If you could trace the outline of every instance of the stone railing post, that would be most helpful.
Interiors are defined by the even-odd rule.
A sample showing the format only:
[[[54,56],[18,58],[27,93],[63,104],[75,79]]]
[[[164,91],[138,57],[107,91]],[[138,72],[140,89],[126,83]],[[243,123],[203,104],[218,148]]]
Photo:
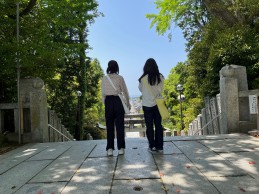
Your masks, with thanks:
[[[201,127],[202,123],[202,116],[200,113],[197,117],[197,125],[198,135],[202,135]]]
[[[0,110],[0,133],[4,132],[3,131],[3,125],[4,121],[3,112],[4,111]]]
[[[209,97],[205,97],[204,102],[205,100],[205,106],[206,116],[206,120],[208,124],[212,119],[210,105],[210,101]],[[214,125],[210,124],[208,126],[208,134],[214,134],[213,126]]]
[[[201,121],[202,127],[203,128],[207,123],[206,114],[206,110],[204,107],[201,111],[202,119],[202,123]],[[202,132],[202,135],[208,135],[208,129],[209,128],[205,127]]]
[[[35,142],[47,142],[49,141],[48,134],[48,117],[47,100],[46,93],[44,89],[44,82],[39,78],[35,78],[37,79],[33,79],[33,87],[35,90],[30,92],[30,105],[31,125],[31,133],[32,141]]]
[[[240,103],[238,93],[243,90],[248,90],[246,71],[246,68],[243,66],[231,65],[227,65],[220,70],[220,96],[222,116],[221,123],[222,129],[222,133],[233,133],[240,132],[239,127],[239,122],[240,118],[245,117],[247,117],[248,113],[247,108],[244,107],[247,106],[247,102],[244,102]],[[244,113],[240,113],[240,109],[242,106],[243,108]],[[244,101],[248,101],[245,98]]]
[[[211,98],[210,101],[211,113],[213,121],[212,122],[214,130],[214,134],[220,134],[219,124],[217,116],[218,116],[217,102],[215,97]]]

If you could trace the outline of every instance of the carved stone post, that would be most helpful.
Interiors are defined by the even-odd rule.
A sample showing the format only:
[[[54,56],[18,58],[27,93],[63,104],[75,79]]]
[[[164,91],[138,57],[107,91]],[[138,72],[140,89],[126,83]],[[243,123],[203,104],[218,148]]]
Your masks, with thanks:
[[[245,67],[233,65],[229,65],[231,66],[226,66],[221,69],[220,72],[220,98],[221,104],[222,118],[221,122],[222,129],[222,133],[234,133],[239,132],[239,120],[240,116],[239,107],[240,106],[239,101],[238,92],[242,89],[247,89],[246,86],[247,82],[246,80],[246,76],[244,77],[240,77],[246,75],[245,68]]]
[[[44,89],[44,82],[39,78],[37,78],[32,80],[33,82],[33,86],[34,90],[30,93],[30,105],[31,125],[31,137],[33,142],[47,142],[49,141],[48,134],[48,117],[47,100],[46,93]]]

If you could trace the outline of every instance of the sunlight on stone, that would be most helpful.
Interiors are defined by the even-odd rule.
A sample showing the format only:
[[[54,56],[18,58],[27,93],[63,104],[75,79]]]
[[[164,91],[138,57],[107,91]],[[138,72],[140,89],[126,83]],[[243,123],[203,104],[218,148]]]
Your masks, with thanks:
[[[137,164],[139,165],[128,165],[124,166],[124,169],[136,169],[139,168],[137,169],[143,168],[147,165],[143,165]]]
[[[50,149],[46,151],[51,152],[56,151],[56,149],[55,149]]]
[[[224,158],[217,155],[216,155],[214,156],[213,156],[205,158],[207,162],[208,161],[223,161],[224,159]]]
[[[246,161],[242,163],[239,164],[241,165],[238,165],[238,167],[248,172],[249,173],[253,174],[257,174],[258,176],[258,170],[256,166],[254,165],[249,164],[249,163],[250,162]]]
[[[97,181],[102,179],[104,177],[98,176],[93,176],[89,175],[91,176],[82,176],[84,177],[80,176],[81,177],[77,176],[73,178],[73,182],[82,183],[93,183]]]
[[[60,178],[62,174],[65,174],[62,172],[60,172],[59,175],[57,174],[52,177],[55,179],[56,179]]]
[[[66,193],[75,193],[77,189],[77,187],[75,186],[66,186],[65,189]]]
[[[29,149],[22,152],[26,152],[23,154],[15,157],[18,158],[30,155],[35,153],[37,149]]]
[[[204,150],[200,149],[195,150],[193,151],[198,154],[203,153],[204,153]]]
[[[30,152],[38,150],[36,149],[28,149],[26,150],[22,151],[24,152]]]
[[[221,169],[226,168],[231,169],[233,168],[228,168],[230,167],[225,164],[221,163],[213,163],[210,165],[218,168]]]
[[[77,171],[80,173],[87,173],[92,172],[96,172],[98,171],[94,168],[81,168]]]
[[[59,158],[59,160],[70,159],[72,157],[68,156],[63,156]]]
[[[175,173],[173,176],[174,177],[172,180],[172,176],[169,176],[171,175],[166,175],[163,177],[162,178],[163,182],[166,184],[172,184],[173,181],[174,183],[176,179],[178,183],[181,183],[181,186],[185,187],[189,187],[190,185],[190,184],[189,180],[186,179],[186,175],[178,173]]]

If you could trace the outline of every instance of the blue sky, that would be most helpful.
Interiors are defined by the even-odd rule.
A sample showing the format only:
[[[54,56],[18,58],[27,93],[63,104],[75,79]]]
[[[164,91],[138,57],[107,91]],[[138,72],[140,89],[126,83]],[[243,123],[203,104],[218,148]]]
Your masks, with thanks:
[[[119,63],[120,73],[124,78],[128,88],[130,96],[140,96],[140,93],[138,89],[138,78],[143,74],[143,67],[147,59],[151,57],[155,59],[159,67],[160,72],[167,78],[172,68],[179,62],[184,62],[187,58],[185,50],[185,39],[183,38],[182,31],[178,28],[172,29],[173,35],[171,43],[167,36],[160,36],[155,32],[155,27],[151,28],[150,27],[151,22],[144,16],[149,13],[157,13],[158,11],[154,4],[154,0],[97,0],[99,4],[99,11],[103,13],[105,17],[100,17],[96,19],[94,24],[89,27],[89,35],[88,37],[89,43],[92,48],[93,49],[88,51],[87,55],[92,58],[97,58],[100,62],[102,68],[105,73],[109,60],[115,60]]]

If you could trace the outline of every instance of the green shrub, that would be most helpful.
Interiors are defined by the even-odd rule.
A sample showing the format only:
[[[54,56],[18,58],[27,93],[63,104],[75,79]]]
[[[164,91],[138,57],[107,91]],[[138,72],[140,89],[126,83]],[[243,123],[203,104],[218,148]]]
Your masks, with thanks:
[[[105,139],[107,138],[106,134],[106,130],[100,129],[94,126],[87,126],[83,128],[83,138],[81,139],[86,140],[87,140],[87,134],[90,133],[94,140],[95,139]]]

